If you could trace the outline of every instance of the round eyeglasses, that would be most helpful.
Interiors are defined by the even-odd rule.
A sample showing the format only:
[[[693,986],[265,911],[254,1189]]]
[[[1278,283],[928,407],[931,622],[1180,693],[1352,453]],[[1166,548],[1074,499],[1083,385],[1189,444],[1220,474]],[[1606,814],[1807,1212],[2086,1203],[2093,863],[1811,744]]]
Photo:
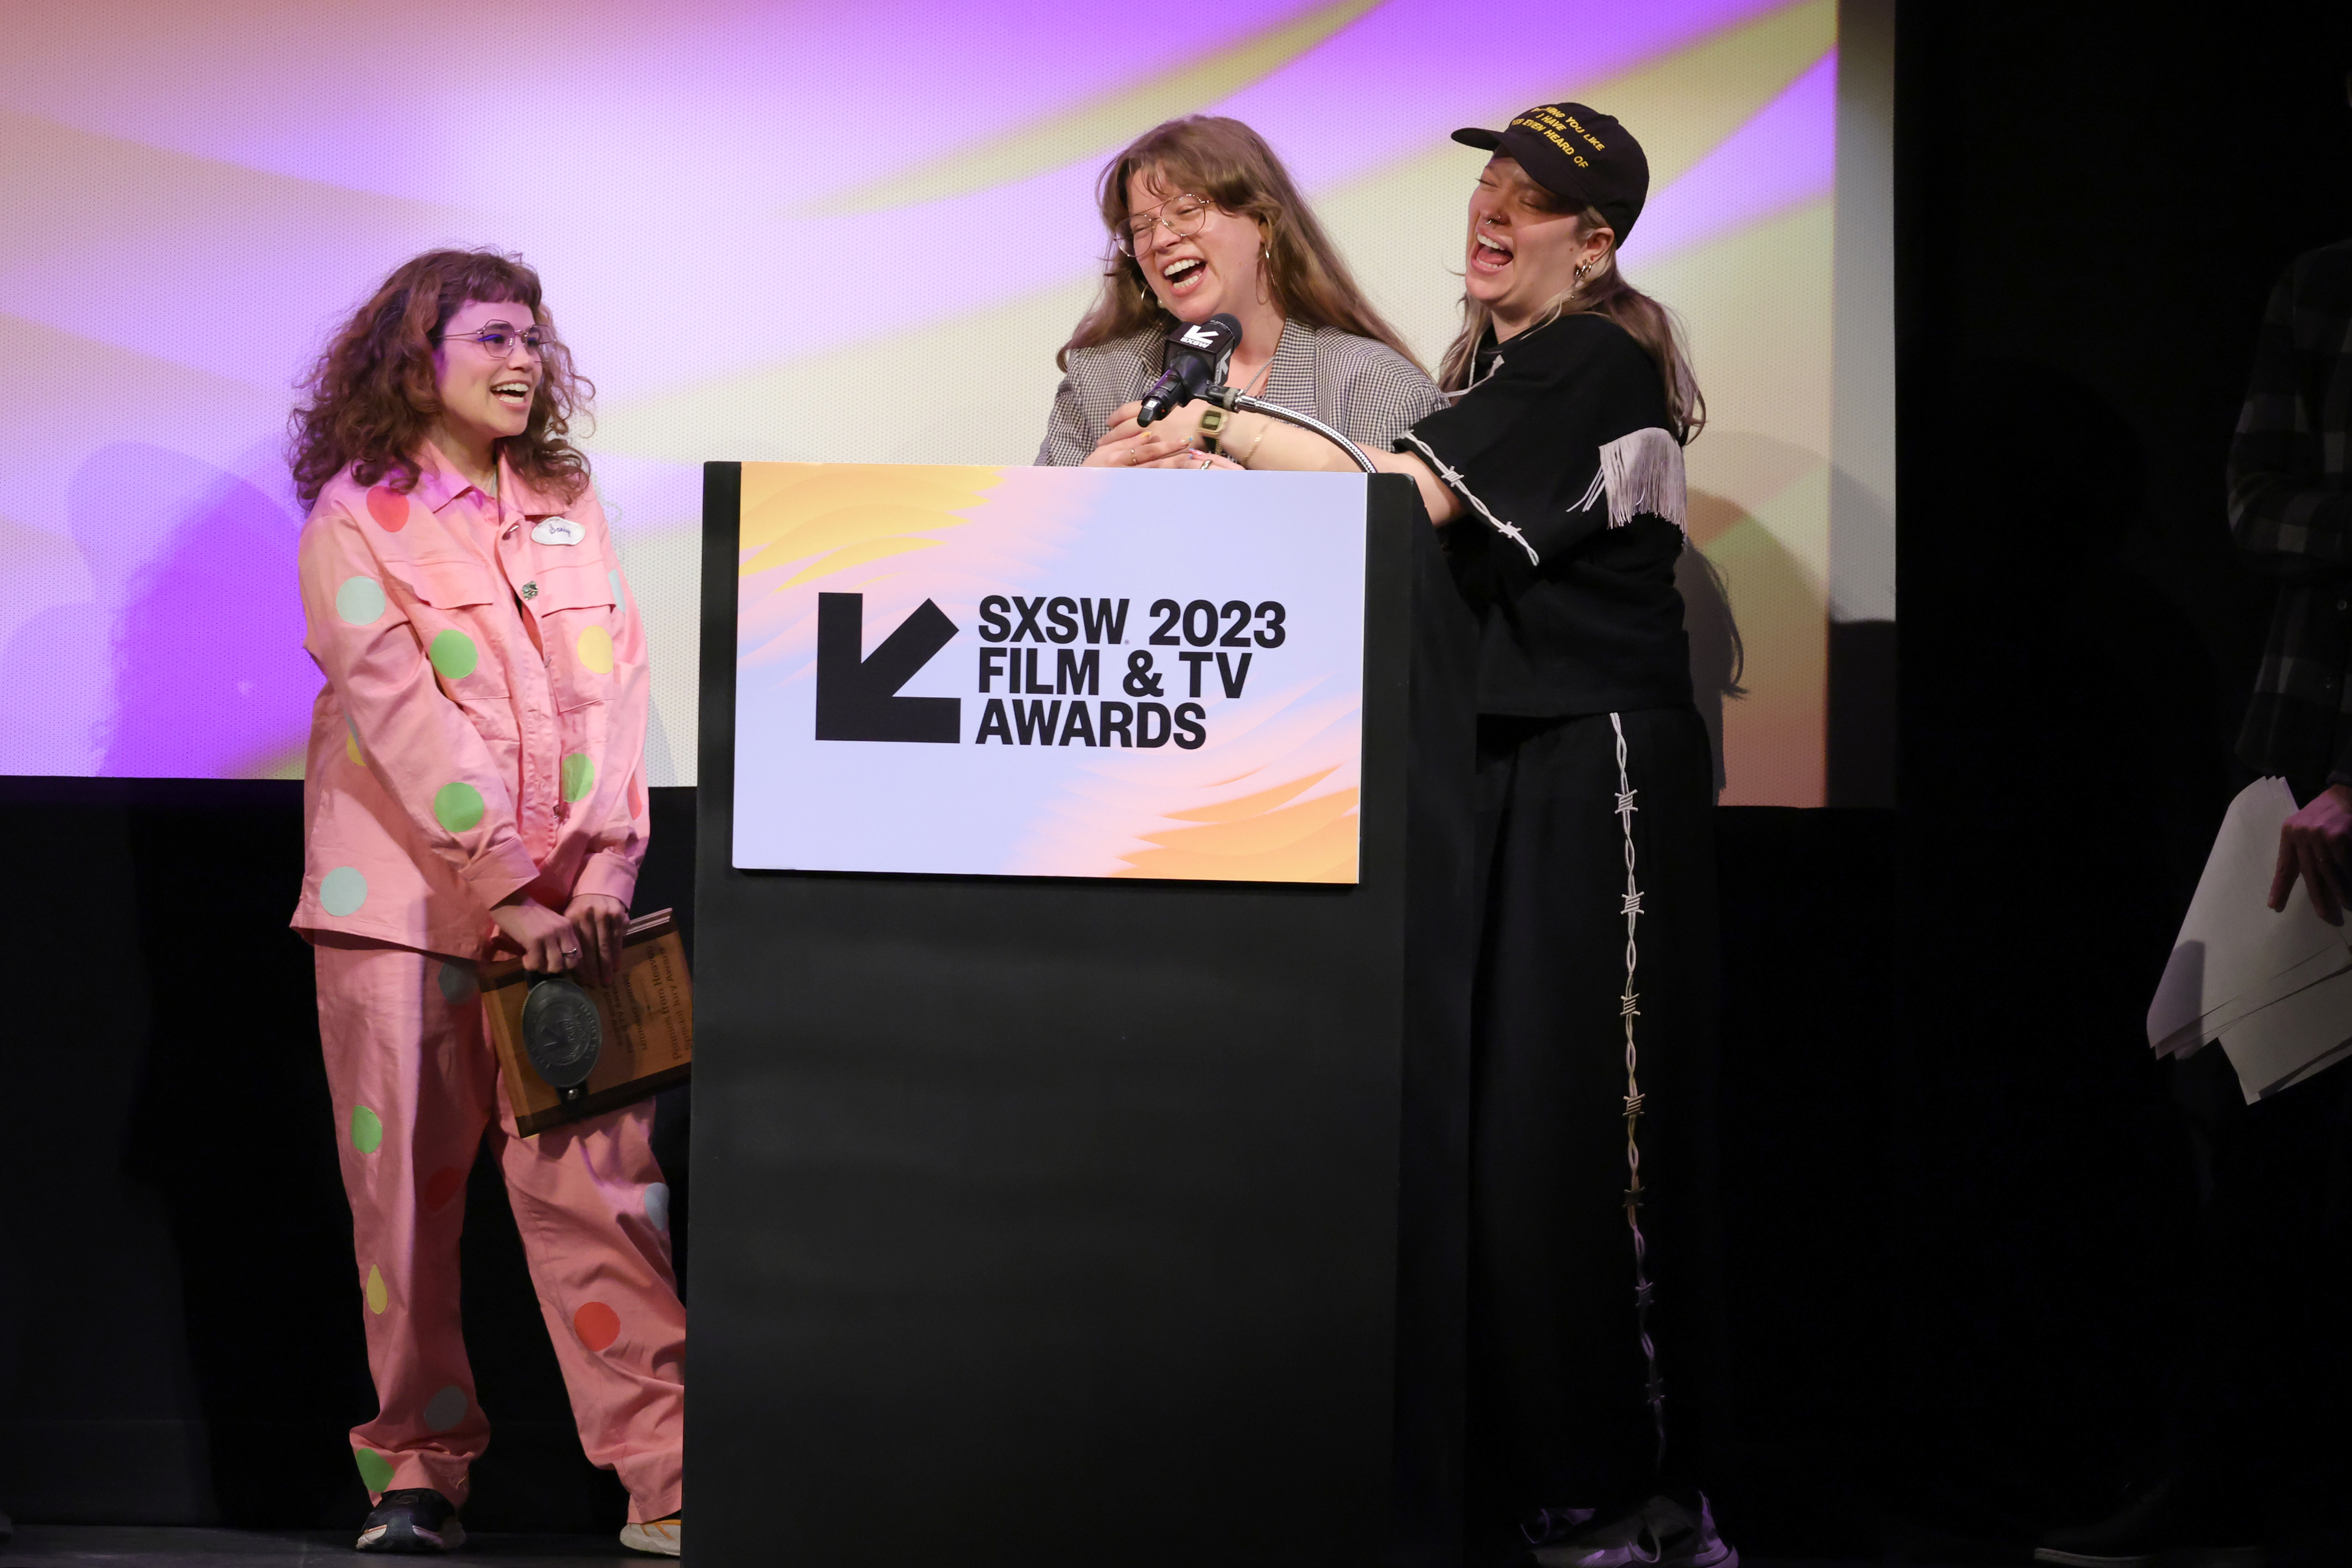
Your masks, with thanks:
[[[1177,238],[1189,238],[1201,231],[1211,210],[1211,203],[1192,194],[1181,194],[1169,199],[1150,214],[1132,215],[1113,235],[1119,252],[1132,258],[1150,246],[1155,228],[1164,226]]]
[[[541,359],[551,340],[537,327],[519,331],[509,324],[498,321],[474,333],[446,335],[439,340],[444,342],[463,340],[476,343],[493,357],[501,360],[509,357],[518,341],[532,359]]]

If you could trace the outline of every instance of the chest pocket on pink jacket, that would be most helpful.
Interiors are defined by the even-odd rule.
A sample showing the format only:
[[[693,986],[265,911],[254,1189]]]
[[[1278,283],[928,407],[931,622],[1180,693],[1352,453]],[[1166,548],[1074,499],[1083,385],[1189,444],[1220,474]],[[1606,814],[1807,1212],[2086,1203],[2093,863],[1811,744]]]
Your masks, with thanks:
[[[615,655],[613,632],[614,600],[611,580],[602,560],[541,568],[536,579],[537,591],[531,602],[537,616],[559,709],[568,710],[604,700],[614,683]]]
[[[507,685],[503,664],[489,635],[488,610],[498,602],[497,590],[488,570],[470,561],[426,559],[389,565],[389,570],[408,587],[420,604],[414,619],[423,647],[445,692],[459,699],[506,695]]]
[[[517,733],[503,662],[488,629],[499,589],[487,570],[475,562],[429,559],[392,565],[389,570],[408,586],[419,603],[411,618],[442,691],[457,703],[485,738],[511,747]]]

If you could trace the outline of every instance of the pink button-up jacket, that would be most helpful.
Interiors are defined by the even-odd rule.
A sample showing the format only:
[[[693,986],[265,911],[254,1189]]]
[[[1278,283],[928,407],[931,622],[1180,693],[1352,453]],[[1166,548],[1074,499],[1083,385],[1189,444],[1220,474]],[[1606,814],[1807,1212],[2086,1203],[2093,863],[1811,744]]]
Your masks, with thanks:
[[[496,935],[487,910],[520,889],[557,910],[581,894],[631,899],[649,832],[642,766],[649,693],[645,643],[593,487],[565,506],[520,481],[502,459],[497,500],[470,485],[428,443],[412,494],[357,485],[348,469],[323,489],[299,537],[299,572],[307,625],[305,646],[327,679],[315,702],[305,779],[306,875],[292,925],[466,957],[484,956]]]

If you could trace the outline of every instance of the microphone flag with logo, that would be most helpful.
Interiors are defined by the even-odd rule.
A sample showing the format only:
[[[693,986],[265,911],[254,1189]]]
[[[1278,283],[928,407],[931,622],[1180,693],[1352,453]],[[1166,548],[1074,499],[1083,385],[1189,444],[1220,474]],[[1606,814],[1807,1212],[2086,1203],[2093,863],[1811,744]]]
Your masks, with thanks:
[[[1185,325],[1169,337],[1163,373],[1142,400],[1138,416],[1139,428],[1145,428],[1224,381],[1228,364],[1244,331],[1236,317],[1221,312],[1202,323]]]

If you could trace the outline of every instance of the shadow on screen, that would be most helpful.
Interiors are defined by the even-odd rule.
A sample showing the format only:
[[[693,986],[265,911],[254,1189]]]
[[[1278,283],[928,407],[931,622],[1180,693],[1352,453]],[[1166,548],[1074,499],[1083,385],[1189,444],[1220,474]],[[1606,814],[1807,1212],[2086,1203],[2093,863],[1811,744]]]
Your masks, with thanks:
[[[1676,561],[1675,581],[1684,601],[1694,698],[1708,734],[1716,792],[1720,795],[1727,783],[1723,732],[1724,703],[1747,695],[1740,679],[1744,672],[1745,650],[1722,572],[1697,547],[1685,548]]]
[[[296,587],[295,554],[300,519],[246,479],[184,454],[141,443],[102,447],[76,473],[68,492],[68,524],[98,584],[100,606],[112,610],[110,706],[100,724],[100,773],[114,776],[226,777],[299,774],[308,705],[318,685],[317,672],[301,652],[302,615]]]

